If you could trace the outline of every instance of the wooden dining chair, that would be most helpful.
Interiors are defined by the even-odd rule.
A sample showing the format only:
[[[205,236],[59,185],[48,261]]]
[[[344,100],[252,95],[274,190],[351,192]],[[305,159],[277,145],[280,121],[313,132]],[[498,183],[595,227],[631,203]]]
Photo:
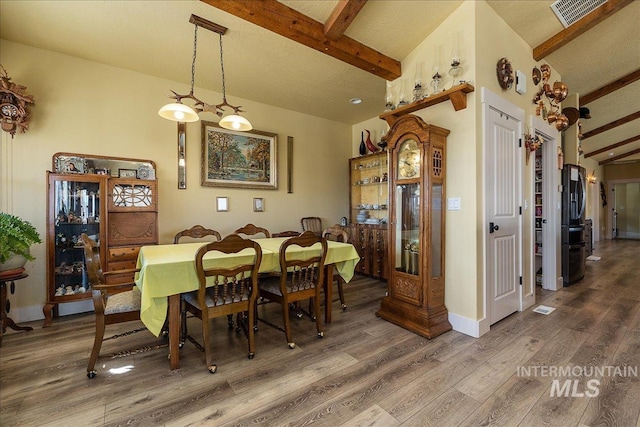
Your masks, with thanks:
[[[182,237],[187,238],[190,240],[198,239],[199,240],[206,238],[208,236],[212,236],[218,241],[222,239],[221,235],[218,231],[211,229],[207,229],[200,225],[196,225],[188,229],[183,230],[177,233],[174,237],[173,243],[177,245]]]
[[[307,231],[298,236],[289,238],[282,243],[279,253],[279,259],[281,275],[259,278],[259,296],[282,305],[282,313],[284,325],[284,330],[264,320],[264,322],[285,332],[286,339],[290,349],[295,348],[295,343],[292,339],[289,315],[289,304],[295,305],[300,301],[310,299],[313,304],[313,315],[316,325],[318,339],[323,337],[322,323],[320,311],[320,291],[324,277],[324,266],[327,250],[327,244],[326,240],[310,231]],[[288,248],[297,246],[303,248],[307,248],[319,242],[322,249],[318,255],[300,261],[293,255],[285,253]]]
[[[274,233],[273,232],[272,237],[293,237],[298,236],[302,233],[298,231],[283,231],[281,232]]]
[[[347,243],[348,241],[348,233],[340,226],[336,224],[336,225],[327,228],[322,232],[322,237],[330,240]],[[343,290],[344,279],[340,276],[334,266],[333,277],[337,284],[339,296],[339,299],[341,303],[341,307],[343,311],[347,309],[346,303]],[[327,286],[332,286],[334,283],[328,284],[327,282]]]
[[[248,340],[248,358],[252,359],[255,353],[254,330],[252,326],[254,322],[255,304],[258,293],[257,278],[262,256],[261,248],[256,242],[231,234],[220,241],[212,242],[200,248],[196,254],[195,263],[199,284],[199,290],[183,294],[186,310],[202,320],[202,343],[198,344],[195,339],[187,335],[188,339],[205,352],[205,362],[210,373],[215,373],[218,367],[213,362],[210,339],[210,319],[236,314],[238,315],[238,325],[243,324]],[[246,249],[252,249],[254,255],[241,264],[229,267],[207,267],[203,265],[203,257],[212,252],[217,252],[225,254],[235,254]],[[242,319],[246,315],[249,319]]]
[[[320,217],[303,217],[301,220],[302,231],[311,231],[320,236],[323,231],[322,222]]]
[[[242,234],[248,237],[251,236],[255,236],[259,234],[263,234],[267,238],[271,237],[270,233],[267,229],[260,227],[256,226],[253,224],[248,224],[234,231],[234,234]]]
[[[84,245],[84,250],[87,276],[91,287],[96,323],[94,342],[87,368],[87,375],[91,380],[97,376],[95,365],[99,357],[103,341],[118,338],[145,330],[144,326],[131,331],[118,334],[104,339],[106,325],[136,321],[140,320],[141,295],[134,283],[107,284],[106,278],[111,274],[121,275],[127,273],[132,274],[140,270],[120,270],[104,273],[101,265],[99,248],[96,242],[83,233],[81,239]],[[132,350],[122,351],[112,356],[124,356],[166,346],[166,344],[152,346],[145,346]]]
[[[178,232],[174,237],[173,244],[179,244],[181,239],[183,243],[190,242],[210,240],[213,239],[219,241],[222,239],[221,234],[215,230],[206,228],[200,225],[195,225],[192,227]],[[184,303],[182,303],[181,312],[181,333],[180,344],[183,345],[186,337],[186,313]],[[228,326],[230,330],[234,328],[234,324],[233,315],[228,315]]]

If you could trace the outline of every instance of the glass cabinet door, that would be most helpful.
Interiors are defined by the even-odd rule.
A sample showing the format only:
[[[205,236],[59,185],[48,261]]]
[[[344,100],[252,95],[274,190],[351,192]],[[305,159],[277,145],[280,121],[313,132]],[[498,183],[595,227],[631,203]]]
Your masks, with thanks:
[[[395,202],[396,209],[395,250],[396,257],[395,264],[395,270],[418,276],[420,268],[420,183],[410,183],[405,184],[396,185],[395,192],[396,199]]]
[[[52,279],[55,291],[54,297],[84,296],[91,291],[85,269],[84,253],[81,234],[85,233],[100,244],[101,180],[74,180],[70,179],[54,179],[51,185],[51,213],[56,216],[53,220],[54,239],[53,258],[53,272]]]

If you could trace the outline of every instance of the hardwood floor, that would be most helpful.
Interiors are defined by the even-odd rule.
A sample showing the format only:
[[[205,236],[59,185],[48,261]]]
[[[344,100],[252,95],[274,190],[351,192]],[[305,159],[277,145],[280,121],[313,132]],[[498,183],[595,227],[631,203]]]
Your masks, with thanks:
[[[360,276],[345,287],[348,309],[343,313],[335,301],[332,325],[325,325],[325,337],[317,340],[314,323],[307,318],[292,320],[296,349],[289,350],[283,333],[261,323],[256,338],[256,357],[248,360],[245,335],[227,331],[226,319],[215,322],[214,343],[218,373],[209,374],[204,364],[204,355],[188,342],[181,350],[181,369],[170,373],[166,349],[98,361],[98,377],[90,381],[85,374],[93,337],[93,317],[88,314],[56,319],[51,328],[41,329],[41,322],[31,322],[32,332],[7,332],[0,348],[0,422],[2,426],[184,425],[353,426],[640,426],[640,242],[619,240],[598,243],[594,254],[602,257],[600,261],[587,261],[587,278],[557,292],[538,290],[537,303],[557,308],[547,316],[529,310],[514,314],[492,326],[490,332],[477,339],[452,331],[430,341],[376,317],[386,284]],[[604,367],[635,368],[636,375],[621,376],[584,372],[582,377],[554,376],[549,369]],[[278,325],[282,324],[278,304],[260,305],[260,315]],[[134,346],[162,341],[145,332],[125,338]],[[106,342],[102,352],[122,350],[123,342]],[[190,334],[200,333],[197,319],[189,319]],[[589,392],[592,397],[571,397],[575,380],[577,393]],[[115,326],[106,333],[126,330]],[[534,367],[549,370],[535,374]],[[560,389],[569,380],[570,389]]]

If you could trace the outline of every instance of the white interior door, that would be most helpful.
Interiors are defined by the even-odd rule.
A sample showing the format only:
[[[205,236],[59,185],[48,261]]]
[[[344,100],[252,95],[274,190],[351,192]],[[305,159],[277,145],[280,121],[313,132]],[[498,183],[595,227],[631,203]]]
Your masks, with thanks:
[[[509,105],[496,105],[490,102],[485,108],[485,208],[486,230],[486,273],[488,316],[491,325],[519,309],[521,296],[520,290],[522,271],[521,241],[522,237],[520,208],[522,187],[521,150],[518,145],[522,134],[523,111],[514,106],[508,109]]]

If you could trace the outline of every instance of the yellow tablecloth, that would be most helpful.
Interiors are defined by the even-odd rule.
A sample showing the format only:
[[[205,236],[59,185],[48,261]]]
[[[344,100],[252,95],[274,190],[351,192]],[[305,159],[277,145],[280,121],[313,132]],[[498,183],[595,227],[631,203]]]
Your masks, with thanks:
[[[199,286],[195,267],[195,253],[205,243],[188,243],[147,246],[141,247],[136,265],[140,270],[134,279],[141,292],[141,320],[154,335],[159,336],[167,314],[167,296],[198,290]],[[359,257],[353,245],[329,241],[325,264],[335,264],[337,271],[347,282],[351,280]],[[279,272],[279,247],[286,238],[267,238],[265,239],[254,239],[262,247],[262,259],[259,272]],[[204,257],[204,267],[231,267],[246,261],[241,254],[226,255],[219,253],[211,253]],[[307,248],[292,247],[296,257],[305,258],[317,254],[320,249],[320,244]],[[253,257],[253,251],[245,250],[246,257]]]

